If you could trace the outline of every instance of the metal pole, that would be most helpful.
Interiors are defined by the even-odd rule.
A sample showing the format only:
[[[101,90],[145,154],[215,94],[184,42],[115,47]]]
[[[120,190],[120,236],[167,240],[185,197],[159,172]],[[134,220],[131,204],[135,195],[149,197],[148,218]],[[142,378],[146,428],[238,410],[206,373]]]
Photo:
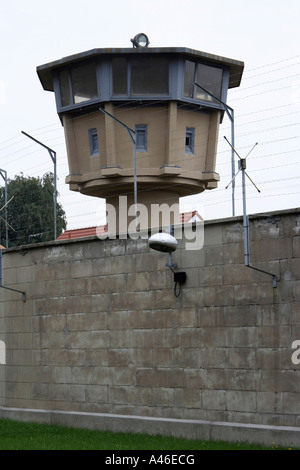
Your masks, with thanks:
[[[273,277],[273,288],[276,288],[277,286],[278,279],[276,275],[268,271],[262,269],[255,266],[251,265],[250,260],[250,245],[249,222],[249,217],[246,210],[246,182],[245,177],[247,176],[253,185],[254,185],[258,192],[260,192],[259,188],[255,184],[246,172],[246,158],[241,158],[233,147],[233,150],[239,158],[239,169],[233,180],[234,180],[238,173],[242,171],[243,210],[243,220],[244,242],[244,260],[245,266],[257,271],[264,273]],[[247,157],[257,144],[257,142],[248,154]],[[227,138],[225,136],[225,140],[231,145]]]
[[[249,257],[249,239],[248,222],[248,218],[246,208],[246,191],[245,176],[245,172],[246,171],[242,170],[242,174],[243,202],[243,220],[244,240],[244,250],[245,266],[249,266],[250,262]],[[241,162],[238,163],[241,165]]]
[[[234,110],[224,102],[207,90],[205,89],[195,82],[194,84],[222,105],[225,111],[231,122],[231,137],[232,147],[234,147]],[[232,215],[235,216],[235,180],[234,182],[235,168],[234,151],[232,148],[231,159],[232,181]]]
[[[116,122],[118,123],[126,129],[128,133],[133,144],[134,156],[134,193],[135,215],[135,225],[137,231],[137,171],[136,150],[136,141],[134,137],[135,131],[129,127],[121,121],[101,107],[100,106],[99,110],[110,117]]]
[[[5,170],[1,169],[0,168],[0,173],[5,182],[5,217],[6,225],[5,223],[6,231],[6,248],[8,248],[8,231],[7,216],[8,218],[7,209],[7,173]],[[2,173],[4,173],[4,177],[3,175]]]
[[[57,237],[57,180],[56,159],[56,152],[30,135],[23,131],[21,131],[22,133],[43,147],[47,149],[51,159],[54,165],[54,191],[53,195],[54,211],[54,241]]]
[[[235,146],[235,142],[234,144],[235,139],[234,124],[234,111],[231,107],[231,115],[227,110],[227,115],[228,115],[231,121],[231,138],[233,149]],[[232,185],[232,216],[235,216],[235,180],[233,180]],[[231,159],[231,165],[232,177],[235,173],[235,166],[234,151],[232,148]]]

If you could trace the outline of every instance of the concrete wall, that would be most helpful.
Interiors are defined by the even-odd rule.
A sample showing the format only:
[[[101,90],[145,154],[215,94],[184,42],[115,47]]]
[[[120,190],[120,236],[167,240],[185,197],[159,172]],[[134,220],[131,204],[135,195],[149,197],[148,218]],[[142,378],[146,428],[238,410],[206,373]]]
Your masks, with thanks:
[[[300,266],[300,211],[296,210],[251,217],[251,263],[274,273],[280,278],[277,289],[272,287],[272,277],[244,267],[242,219],[236,218],[205,223],[204,247],[201,251],[184,250],[184,239],[173,257],[181,271],[187,272],[187,280],[178,298],[174,294],[173,274],[165,265],[169,256],[148,249],[147,239],[105,240],[93,239],[45,244],[7,250],[3,254],[3,285],[26,291],[27,299],[24,304],[20,294],[0,288],[0,340],[5,343],[5,364],[0,364],[0,406],[8,407],[125,415],[166,418],[217,421],[300,427],[300,365],[292,362],[292,342],[300,339]]]

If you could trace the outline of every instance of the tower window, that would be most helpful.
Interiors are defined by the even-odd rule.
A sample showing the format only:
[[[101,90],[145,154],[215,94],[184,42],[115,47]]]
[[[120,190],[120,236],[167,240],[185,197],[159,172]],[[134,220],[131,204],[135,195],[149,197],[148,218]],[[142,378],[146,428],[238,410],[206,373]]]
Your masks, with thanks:
[[[95,156],[99,155],[99,145],[98,138],[97,129],[93,128],[94,129],[89,129],[88,133],[89,137],[89,141],[90,153],[91,156]]]
[[[194,154],[194,143],[195,129],[193,128],[188,127],[186,128],[185,145],[185,153],[190,154]]]
[[[95,64],[86,64],[80,65],[71,69],[72,85],[73,96],[74,104],[76,104],[95,99],[98,97],[96,70]]]
[[[98,97],[98,88],[96,70],[96,63],[88,63],[79,65],[60,71],[59,76],[61,100],[61,105],[62,107],[75,105],[97,99]]]
[[[140,152],[147,152],[147,125],[136,125],[135,128],[136,136],[135,134],[136,142],[136,150]]]
[[[192,99],[208,101],[214,101],[211,96],[195,85],[195,82],[203,88],[211,93],[215,96],[220,99],[221,97],[222,82],[223,76],[223,69],[218,67],[209,66],[201,63],[197,63],[187,60],[185,63],[184,86],[183,91],[183,95],[188,98]]]
[[[122,57],[116,57],[112,59],[112,67],[113,87],[113,95],[127,95],[127,59]]]
[[[131,66],[131,96],[142,95],[169,95],[169,61],[162,57],[136,57],[132,59]]]

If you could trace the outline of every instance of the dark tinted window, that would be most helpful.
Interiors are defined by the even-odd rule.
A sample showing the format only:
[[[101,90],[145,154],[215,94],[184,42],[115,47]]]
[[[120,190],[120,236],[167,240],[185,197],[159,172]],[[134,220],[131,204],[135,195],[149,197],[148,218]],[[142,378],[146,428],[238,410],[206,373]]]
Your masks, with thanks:
[[[98,98],[98,92],[96,70],[95,64],[85,64],[71,69],[72,84],[72,88],[74,104],[76,104]]]
[[[127,58],[117,57],[112,59],[112,64],[113,86],[113,94],[116,95],[127,95]]]
[[[169,95],[169,61],[161,57],[138,57],[131,60],[131,95]]]

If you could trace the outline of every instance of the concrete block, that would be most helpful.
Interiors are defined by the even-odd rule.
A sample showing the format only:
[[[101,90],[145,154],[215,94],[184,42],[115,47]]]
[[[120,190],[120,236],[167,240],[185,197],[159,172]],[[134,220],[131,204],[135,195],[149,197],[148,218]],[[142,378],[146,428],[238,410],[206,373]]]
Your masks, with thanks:
[[[252,281],[252,273],[250,269],[248,268],[243,264],[228,264],[223,267],[223,271],[224,283],[226,285],[231,284],[229,285],[236,284],[250,284]]]
[[[142,292],[136,291],[132,296],[131,300],[134,304],[134,308],[137,310],[150,309],[154,308],[155,302],[155,297],[151,291],[144,291]],[[133,304],[129,303],[129,308]]]
[[[200,309],[191,307],[182,309],[182,308],[167,310],[165,313],[164,318],[167,322],[166,326],[174,326],[190,328],[196,328],[200,326]]]
[[[158,383],[157,381],[158,387],[163,387],[180,388],[184,387],[185,377],[184,370],[182,369],[158,369],[157,373],[158,375]]]
[[[149,291],[150,289],[150,273],[148,272],[141,272],[139,273],[130,273],[128,274],[127,283],[127,291],[131,292],[142,291]]]
[[[132,363],[131,355],[131,351],[127,349],[108,349],[107,352],[107,366],[111,367],[115,367],[128,366]]]
[[[136,368],[149,368],[153,366],[153,349],[151,348],[134,348],[131,353],[132,361]]]
[[[95,368],[90,366],[82,366],[76,365],[78,366],[74,366],[70,367],[71,371],[71,375],[70,379],[71,383],[78,384],[86,384],[93,383],[93,379],[97,384],[98,382],[97,378],[95,380],[96,374]]]
[[[130,312],[126,310],[127,311],[116,311],[111,315],[109,315],[105,314],[107,319],[107,326],[110,331],[111,331],[115,329],[121,330],[119,329],[127,329],[129,325]],[[104,324],[103,327],[105,327]]]
[[[113,384],[116,385],[122,385],[135,386],[136,384],[136,374],[134,369],[133,368],[115,367],[113,370]]]
[[[198,389],[175,389],[175,393],[174,398],[175,405],[181,408],[191,408],[198,409],[202,407],[202,391]]]
[[[94,284],[98,285],[98,292],[105,293],[109,293],[114,292],[112,293],[123,292],[127,292],[127,274],[116,274],[118,275],[104,276],[100,276],[99,278],[95,278],[94,280]],[[95,294],[96,293],[96,289],[94,289]]]
[[[236,327],[232,328],[232,338],[231,345],[234,347],[251,347],[255,348],[258,342],[258,335],[261,334],[261,337],[264,336],[260,329],[259,328],[259,332],[257,327],[253,326],[254,327]]]
[[[88,385],[85,387],[86,391],[86,397],[88,402],[93,403],[107,403],[108,399],[108,386],[106,385],[102,385],[90,384],[92,385]]]
[[[228,360],[229,353],[227,347],[215,347],[207,346],[202,348],[202,360],[201,367],[209,369],[227,368],[229,363],[229,358]]]
[[[204,301],[206,306],[213,306],[230,305],[234,305],[235,301],[234,290],[234,286],[229,285],[225,286],[218,286],[216,287],[212,286],[204,288]]]
[[[299,259],[295,258],[287,260],[281,260],[280,263],[280,270],[283,280],[291,281],[295,281],[300,280],[300,266]]]
[[[147,368],[143,369],[137,369],[136,376],[136,385],[140,387],[157,387],[158,383],[158,373],[156,369],[152,369]]]
[[[217,266],[213,266],[203,267],[198,268],[198,278],[194,278],[197,280],[198,284],[200,287],[204,287],[214,285],[214,286],[218,285],[222,285],[224,282],[224,266],[218,265]],[[188,272],[188,276],[190,276],[190,272]]]
[[[226,406],[226,391],[224,390],[203,390],[202,393],[202,405],[205,409],[210,410],[223,410],[227,409]]]
[[[123,330],[125,329],[118,330],[114,329],[109,331],[109,344],[111,348],[116,349],[129,348],[132,346],[133,340],[133,331],[131,330]]]
[[[114,291],[111,295],[111,307],[112,311],[129,310],[130,310],[134,309],[135,301],[135,297],[133,296],[128,295],[124,292],[120,293],[114,293]]]
[[[184,306],[188,308],[198,308],[203,307],[206,305],[205,298],[205,288],[192,289],[188,289],[183,286],[181,295],[182,297],[182,301]],[[178,299],[175,300],[177,300],[176,307],[178,304]],[[172,305],[171,301],[168,306]],[[172,292],[173,296],[175,295]],[[172,295],[171,298],[173,298]]]
[[[158,259],[161,255],[155,252],[150,252],[152,253],[146,253],[135,255],[134,254],[132,258],[133,262],[134,272],[138,273],[141,272],[147,272],[156,271],[158,267]],[[166,263],[167,261],[167,255],[166,257]]]
[[[192,267],[198,268],[206,265],[207,261],[206,254],[206,248],[204,244],[204,247],[200,250],[188,250],[184,252],[184,254],[181,253],[181,258],[178,258],[178,254],[176,251],[176,256],[174,256],[174,262],[177,262],[178,266],[179,266],[186,269],[189,268],[194,268]]]
[[[284,392],[283,395],[283,403],[284,413],[287,414],[294,414],[298,413],[299,407],[299,395],[298,393],[288,392]]]
[[[224,244],[223,251],[223,264],[226,265],[234,263],[236,264],[240,264],[244,262],[244,246],[243,242],[237,242],[235,243],[228,244],[225,246]]]
[[[90,313],[95,312],[106,312],[110,311],[111,307],[111,294],[103,294],[99,293],[101,294],[94,294],[90,296],[89,297],[89,305]],[[87,309],[84,310],[87,311]]]
[[[300,301],[300,281],[296,281],[292,283],[292,291],[294,300],[298,302]]]
[[[219,244],[221,245],[205,245],[204,248],[205,258],[205,262],[206,266],[222,265],[225,263],[224,260],[224,249],[223,245]]]
[[[156,367],[172,367],[174,363],[173,354],[173,349],[172,349],[168,347],[155,347],[153,350],[153,366]],[[177,360],[176,363],[178,363]]]
[[[138,330],[134,330],[134,347],[139,348],[144,348],[142,347],[149,348],[153,348],[154,335],[154,331],[151,329],[142,329]]]
[[[143,318],[147,317],[147,321],[141,324],[142,327],[156,329],[171,328],[175,328],[179,324],[180,320],[180,314],[177,309],[167,308],[166,309],[162,308],[163,309],[152,309],[140,311],[136,311],[140,314],[138,316]],[[134,317],[132,315],[132,321],[131,325],[134,327],[140,324],[139,319],[135,324],[133,320]],[[184,321],[184,319],[181,320]]]
[[[150,295],[151,299],[154,297],[154,303],[150,301],[150,305],[154,308],[159,310],[161,309],[176,308],[179,301],[174,294],[173,289],[167,290],[160,290],[154,291],[152,295]],[[182,289],[185,294],[189,290],[187,289]],[[198,297],[197,295],[196,293],[196,297]]]
[[[292,244],[290,238],[275,238],[270,239],[263,239],[259,240],[258,249],[258,256],[260,261],[269,260],[273,260],[291,258],[292,256]]]
[[[110,270],[109,274],[113,275],[114,274],[126,274],[133,271],[134,260],[132,256],[126,255],[122,256],[115,256],[110,258],[111,263],[110,266]],[[142,271],[145,269],[141,269]]]
[[[253,413],[257,411],[257,395],[256,391],[237,391],[239,390],[230,391],[230,390],[226,392],[226,405],[228,410],[242,411],[247,412],[253,412]]]
[[[103,258],[98,258],[92,259],[93,268],[93,272],[95,276],[102,276],[111,274],[111,259],[110,257],[107,257]]]
[[[176,364],[179,368],[201,368],[203,364],[202,350],[198,348],[175,348],[173,355],[171,350],[169,353],[169,361],[165,361],[165,367],[171,367],[172,364]],[[159,365],[163,366],[162,360]],[[185,388],[188,389],[188,387]]]
[[[252,239],[258,239],[265,238],[269,239],[273,238],[275,239],[279,238],[283,235],[282,230],[282,221],[280,216],[273,216],[275,217],[269,216],[271,217],[262,217],[254,220],[250,217],[250,230]]]
[[[168,406],[174,404],[174,398],[176,391],[174,388],[165,388],[159,387],[161,388],[154,388],[152,397],[154,406],[156,407],[159,406]]]
[[[133,390],[134,399],[134,403],[141,406],[146,407],[151,403],[152,403],[152,395],[153,391],[152,387],[145,388],[141,387],[135,387]]]
[[[224,313],[224,324],[228,327],[233,326],[231,327],[238,326],[255,326],[258,322],[258,314],[256,305],[247,305],[245,306],[241,305],[235,306],[227,306],[221,309]],[[262,308],[266,308],[271,307],[268,305],[263,305]]]
[[[75,365],[79,365],[103,367],[108,367],[109,362],[115,362],[111,361],[114,357],[114,353],[112,353],[112,356],[109,356],[108,349],[103,348],[95,349],[87,348],[84,350],[74,350],[71,355],[69,360],[71,364]],[[113,364],[110,365],[113,366]]]
[[[210,245],[222,245],[223,235],[223,230],[221,225],[219,224],[205,224],[204,233],[204,243],[205,247],[209,246]]]
[[[157,329],[153,331],[153,347],[156,348],[172,348],[177,343],[177,339],[175,333],[173,329]]]
[[[109,387],[109,399],[110,403],[115,404],[131,404],[135,402],[134,397],[134,387],[122,386],[113,386]]]
[[[114,383],[114,374],[115,368],[111,367],[101,366],[101,364],[98,365],[98,366],[90,368],[93,370],[93,374],[90,379],[85,382],[87,384],[108,385],[113,385]]]
[[[223,228],[223,234],[222,241],[224,244],[237,243],[243,240],[243,225],[242,221],[238,222],[232,223],[227,223],[223,225],[222,230]]]
[[[170,271],[168,269],[164,269],[164,270],[157,271],[149,273],[146,273],[150,275],[150,283],[148,284],[151,291],[156,290],[171,288],[171,284],[173,281]]]
[[[201,346],[205,343],[206,339],[206,334],[208,334],[208,331],[203,328],[180,328],[178,331],[179,338],[179,342],[178,347],[183,348],[201,348]]]
[[[233,291],[232,293],[233,303],[236,305],[246,305],[260,303],[273,303],[273,293],[272,278],[268,278],[268,282],[265,282],[263,285],[257,282],[258,283],[245,284],[235,285],[232,287]]]
[[[110,240],[110,244],[109,242],[110,248],[110,256],[114,256],[113,257],[124,255],[126,250],[126,245],[125,240],[115,239],[117,240]]]
[[[255,391],[260,389],[261,383],[261,375],[262,375],[260,370],[238,369],[240,370],[234,370],[231,380],[228,380],[227,383],[228,389],[234,389],[244,391]]]
[[[294,236],[292,240],[292,256],[295,258],[300,258],[300,236]]]
[[[235,368],[252,369],[258,366],[256,359],[256,352],[254,348],[244,347],[233,347],[228,349],[228,364],[231,368]]]

